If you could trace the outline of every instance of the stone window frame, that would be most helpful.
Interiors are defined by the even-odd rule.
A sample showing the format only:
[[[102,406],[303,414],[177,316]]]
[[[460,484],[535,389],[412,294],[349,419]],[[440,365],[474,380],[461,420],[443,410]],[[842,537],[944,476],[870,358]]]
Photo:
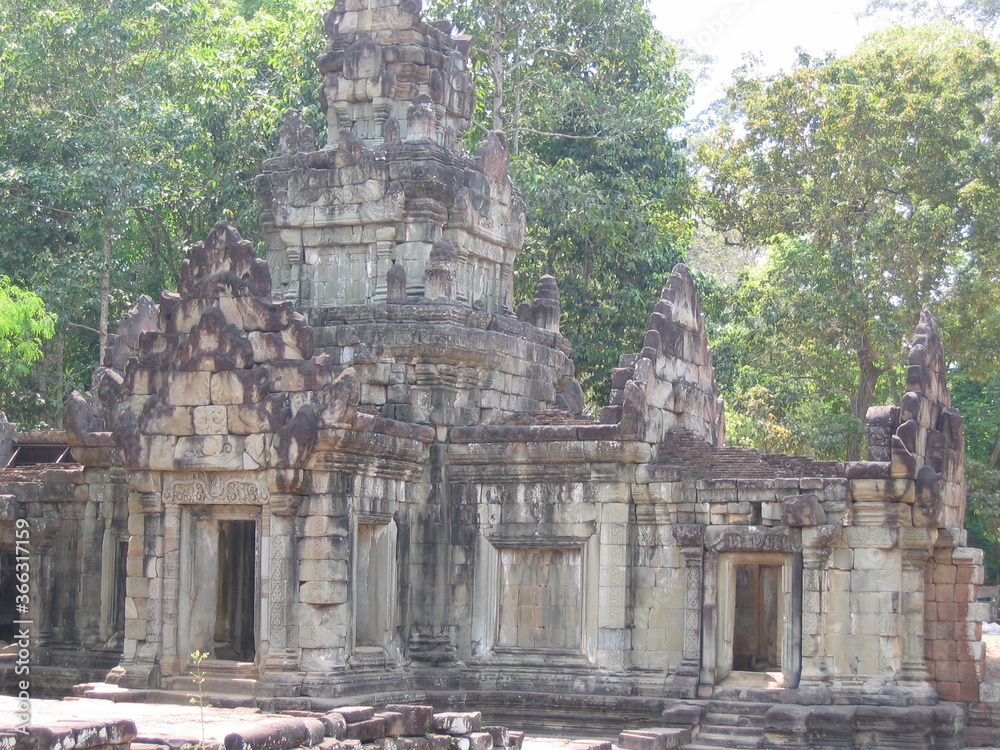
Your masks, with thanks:
[[[484,663],[510,664],[519,666],[564,664],[569,666],[596,665],[596,647],[598,636],[598,602],[597,589],[600,573],[599,537],[594,524],[573,524],[571,530],[564,524],[509,523],[492,527],[479,536],[472,621],[472,660]],[[500,550],[507,549],[580,549],[581,601],[581,642],[578,649],[542,649],[506,646],[499,646],[500,602]]]
[[[705,617],[703,631],[703,659],[700,682],[704,685],[721,685],[733,672],[733,635],[735,631],[735,592],[739,565],[773,565],[781,567],[781,587],[778,606],[781,670],[785,682],[784,687],[797,688],[801,672],[802,557],[800,552],[781,551],[739,550],[735,549],[708,553],[715,556],[715,585],[714,617]],[[706,575],[706,587],[710,583]],[[706,596],[706,604],[712,604]]]
[[[351,608],[350,647],[350,660],[353,666],[381,666],[397,657],[399,649],[397,635],[398,621],[398,525],[393,514],[370,511],[356,511],[351,529],[351,562],[350,595]],[[388,538],[386,542],[386,559],[382,561],[385,577],[385,589],[384,638],[381,645],[358,645],[357,617],[359,602],[359,531],[361,526],[384,526]]]

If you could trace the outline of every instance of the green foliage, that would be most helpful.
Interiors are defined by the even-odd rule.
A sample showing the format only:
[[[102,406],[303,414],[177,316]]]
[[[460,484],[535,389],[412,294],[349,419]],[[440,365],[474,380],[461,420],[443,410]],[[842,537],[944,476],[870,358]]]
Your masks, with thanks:
[[[768,255],[765,261],[744,271],[733,283],[698,281],[710,335],[717,382],[726,403],[727,443],[772,452],[803,454],[831,460],[845,460],[848,443],[860,441],[864,431],[863,423],[850,413],[850,392],[844,389],[843,372],[851,363],[836,346],[823,346],[823,341],[807,335],[790,335],[787,327],[799,302],[783,285],[788,270],[781,249],[794,254],[798,243],[786,241],[785,246]]]
[[[621,353],[638,349],[649,313],[691,233],[688,218],[691,184],[679,143],[670,133],[680,122],[691,83],[677,66],[676,53],[653,28],[648,10],[640,0],[521,0],[517,2],[436,0],[429,12],[450,18],[474,40],[473,68],[479,87],[479,127],[472,131],[473,140],[492,127],[505,129],[512,148],[512,173],[528,205],[528,236],[518,262],[518,297],[531,299],[539,276],[550,272],[559,282],[563,314],[562,331],[574,341],[578,373],[589,394],[600,402],[610,389],[609,373]]]
[[[0,383],[8,388],[29,372],[32,365],[42,357],[42,344],[44,340],[51,338],[54,332],[55,316],[45,310],[44,302],[35,293],[16,287],[7,276],[0,276]]]
[[[57,3],[13,0],[0,7],[0,31],[6,43],[0,50],[0,118],[0,272],[37,292],[60,320],[55,336],[46,349],[46,367],[22,379],[10,397],[17,403],[11,417],[30,425],[58,423],[66,391],[86,384],[97,361],[97,344],[108,319],[115,320],[143,293],[158,295],[161,289],[175,287],[182,254],[221,218],[228,218],[252,237],[258,221],[252,180],[271,151],[283,109],[302,102],[309,118],[319,125],[318,78],[311,60],[322,46],[318,0],[265,3],[194,0],[61,0]],[[46,403],[30,396],[40,391],[54,395]]]
[[[993,193],[998,152],[992,138],[998,71],[994,46],[981,36],[946,23],[931,27],[897,28],[871,38],[846,59],[802,59],[792,72],[765,79],[743,78],[736,81],[729,96],[741,119],[721,125],[714,143],[699,154],[709,174],[708,209],[721,228],[738,232],[746,243],[768,245],[767,270],[748,281],[747,293],[760,295],[762,307],[755,311],[768,336],[757,336],[748,365],[768,376],[804,369],[818,386],[807,398],[831,403],[839,395],[849,406],[846,412],[859,422],[874,401],[899,397],[896,374],[922,306],[930,303],[947,318],[986,321],[997,319],[995,279],[998,215]],[[997,351],[985,344],[998,330],[980,325],[981,344],[965,347],[960,337],[946,342],[949,353],[970,358],[977,349],[984,366],[995,366]],[[846,456],[859,459],[862,443],[854,429],[848,431]],[[848,391],[837,394],[837,384],[853,383]],[[838,406],[825,414],[846,413]]]
[[[969,532],[969,544],[985,550],[984,563],[987,582],[994,584],[1000,582],[1000,470],[988,468],[984,463],[973,459],[966,462],[966,471],[968,495],[968,504],[966,520],[966,527]]]

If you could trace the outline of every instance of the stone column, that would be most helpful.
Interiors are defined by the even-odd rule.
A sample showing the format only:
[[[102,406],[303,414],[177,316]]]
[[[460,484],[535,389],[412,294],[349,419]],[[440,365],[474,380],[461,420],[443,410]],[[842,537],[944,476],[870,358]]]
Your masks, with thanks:
[[[677,671],[677,675],[697,677],[701,663],[702,585],[703,546],[680,547],[685,567],[685,601],[683,655],[681,664]]]
[[[158,579],[157,585],[150,589],[150,576],[157,576],[156,566],[162,566],[162,560],[158,560],[163,551],[162,518],[163,500],[159,491],[148,491],[154,483],[146,477],[146,481],[138,491],[133,483],[128,502],[128,527],[129,539],[126,565],[125,638],[122,663],[109,675],[108,680],[123,687],[148,689],[161,653],[161,630],[157,629],[155,637],[150,639],[151,623],[157,622],[157,628],[162,628],[161,612],[162,582]]]
[[[699,669],[699,682],[698,697],[711,697],[716,682],[718,663],[718,622],[719,618],[718,603],[718,580],[719,552],[707,551],[704,556],[702,585],[703,589],[701,642],[702,648],[702,657]]]
[[[803,685],[809,684],[824,683],[828,680],[830,671],[827,659],[827,646],[825,637],[827,606],[826,596],[828,588],[824,572],[828,564],[831,550],[823,548],[810,548],[804,547],[802,552],[803,558],[802,603],[802,667],[801,680]]]
[[[262,611],[261,640],[268,642],[264,666],[267,671],[284,671],[297,669],[299,661],[298,641],[292,624],[291,607],[295,597],[295,581],[296,531],[295,520],[301,501],[298,495],[271,495],[268,505],[268,527],[266,535],[262,532],[262,575],[267,577],[266,611]]]
[[[178,653],[178,606],[179,594],[181,506],[171,504],[164,509],[162,536],[163,540],[162,577],[161,589],[158,593],[150,580],[149,619],[149,633],[148,640],[153,641],[157,634],[162,641],[161,671],[164,675],[179,674],[183,669],[189,655]],[[153,595],[160,593],[160,601]]]
[[[33,643],[36,647],[43,648],[51,645],[54,639],[55,614],[52,610],[55,602],[54,557],[55,537],[61,525],[60,521],[53,519],[38,518],[30,520],[30,549],[29,553],[33,584],[31,595],[32,613],[31,617],[35,635]]]
[[[931,552],[927,549],[902,549],[902,578],[900,611],[901,619],[902,654],[899,680],[909,682],[925,682],[929,680],[930,674],[925,662],[924,645],[925,568]]]

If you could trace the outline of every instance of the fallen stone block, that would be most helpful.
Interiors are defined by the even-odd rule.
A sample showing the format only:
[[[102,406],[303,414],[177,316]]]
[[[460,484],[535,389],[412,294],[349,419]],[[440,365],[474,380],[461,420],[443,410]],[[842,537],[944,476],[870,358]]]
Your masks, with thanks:
[[[381,719],[384,723],[384,732],[386,737],[398,737],[406,735],[404,717],[402,713],[393,711],[385,711],[375,713],[374,718]]]
[[[433,716],[432,726],[435,732],[442,732],[453,736],[466,735],[481,730],[481,712],[454,712],[436,713]]]
[[[402,705],[392,704],[386,706],[385,710],[403,714],[404,730],[403,735],[411,737],[419,737],[430,731],[433,714],[433,707],[424,705]]]
[[[482,731],[489,733],[493,740],[493,746],[499,748],[504,748],[509,747],[510,741],[510,733],[507,727],[501,726],[483,726]]]
[[[367,742],[385,737],[386,731],[385,721],[379,718],[372,718],[364,721],[352,722],[347,722],[346,734],[346,738],[351,739],[357,739],[363,742]]]
[[[299,719],[282,719],[250,727],[240,731],[228,734],[224,740],[225,750],[286,750],[305,745],[309,742],[310,734],[303,721]]]
[[[320,719],[324,724],[326,736],[331,738],[340,739],[344,738],[346,733],[347,722],[341,713],[334,711],[323,715]]]
[[[486,732],[471,732],[468,736],[456,738],[454,745],[459,750],[493,750],[493,740],[491,735]]]
[[[624,750],[669,750],[688,743],[691,739],[691,731],[685,728],[673,727],[624,731],[619,735],[618,746]]]

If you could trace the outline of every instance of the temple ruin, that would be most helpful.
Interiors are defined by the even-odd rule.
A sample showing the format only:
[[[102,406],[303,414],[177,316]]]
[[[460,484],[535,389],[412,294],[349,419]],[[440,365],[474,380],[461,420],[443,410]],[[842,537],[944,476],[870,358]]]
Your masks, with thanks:
[[[278,152],[257,180],[265,241],[260,254],[231,226],[220,222],[184,263],[180,288],[127,314],[89,391],[68,404],[66,436],[74,462],[10,468],[0,474],[0,549],[9,575],[18,518],[30,527],[37,685],[57,690],[90,681],[89,692],[189,690],[192,653],[202,650],[210,690],[268,701],[367,696],[378,704],[427,695],[458,705],[470,694],[502,715],[613,729],[686,725],[707,748],[719,713],[759,706],[759,747],[963,748],[968,724],[991,725],[999,685],[983,682],[982,551],[966,547],[962,421],[950,404],[938,326],[926,310],[913,335],[903,403],[868,412],[868,461],[845,464],[728,448],[697,289],[686,267],[677,266],[652,310],[641,352],[621,357],[609,406],[588,419],[561,320],[556,279],[540,278],[535,299],[517,305],[513,295],[513,263],[524,238],[525,208],[508,172],[505,138],[491,132],[473,156],[459,146],[476,104],[467,62],[470,42],[422,19],[417,0],[339,0],[325,18],[329,47],[319,59],[328,127],[324,144],[294,110],[284,116]],[[5,596],[0,629],[17,619]]]

